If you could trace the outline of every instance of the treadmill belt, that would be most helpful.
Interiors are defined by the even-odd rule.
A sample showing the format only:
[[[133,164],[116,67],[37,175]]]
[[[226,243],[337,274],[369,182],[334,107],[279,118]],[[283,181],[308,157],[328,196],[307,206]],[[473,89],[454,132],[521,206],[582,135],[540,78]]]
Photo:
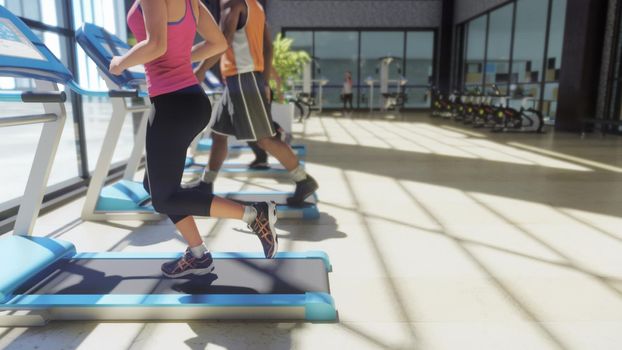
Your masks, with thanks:
[[[319,259],[217,259],[214,262],[215,269],[211,274],[200,276],[190,275],[174,279],[163,276],[160,269],[161,264],[171,260],[161,259],[65,259],[52,265],[25,283],[17,290],[15,294],[302,294],[306,292],[329,292],[328,277],[323,261]]]

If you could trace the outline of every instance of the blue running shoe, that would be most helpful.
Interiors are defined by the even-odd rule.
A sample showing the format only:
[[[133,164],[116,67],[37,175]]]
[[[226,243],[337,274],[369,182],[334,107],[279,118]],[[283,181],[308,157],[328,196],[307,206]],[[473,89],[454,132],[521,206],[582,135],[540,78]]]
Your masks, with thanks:
[[[254,221],[249,226],[252,231],[257,235],[261,242],[263,248],[264,254],[266,258],[274,258],[278,250],[278,239],[276,230],[274,226],[277,221],[276,210],[276,202],[259,202],[252,205],[257,210],[257,215]]]
[[[214,270],[213,259],[210,252],[205,253],[202,258],[195,258],[189,248],[188,248],[182,256],[176,260],[165,263],[161,266],[161,270],[166,277],[173,278],[177,278],[191,274],[198,275],[204,275],[208,274]]]

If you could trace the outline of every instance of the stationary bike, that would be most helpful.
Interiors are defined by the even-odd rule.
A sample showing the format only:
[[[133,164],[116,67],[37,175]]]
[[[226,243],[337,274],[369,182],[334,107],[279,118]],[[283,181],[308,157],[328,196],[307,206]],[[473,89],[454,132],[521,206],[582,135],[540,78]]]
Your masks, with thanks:
[[[510,107],[508,101],[504,98],[502,98],[502,103],[505,107],[502,108],[496,113],[497,117],[497,122],[491,131],[498,132],[529,132],[542,133],[544,126],[544,119],[541,112],[532,107],[527,107],[527,103],[535,101],[532,97],[526,97],[522,99],[520,110]]]

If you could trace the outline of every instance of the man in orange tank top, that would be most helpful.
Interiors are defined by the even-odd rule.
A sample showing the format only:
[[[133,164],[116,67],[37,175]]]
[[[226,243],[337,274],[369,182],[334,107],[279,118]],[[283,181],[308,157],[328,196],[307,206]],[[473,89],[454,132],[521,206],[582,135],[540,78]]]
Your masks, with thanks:
[[[220,57],[220,66],[222,75],[225,80],[226,87],[222,97],[214,110],[212,117],[216,119],[212,128],[212,145],[209,162],[202,176],[202,188],[212,191],[214,181],[227,156],[227,136],[234,136],[241,141],[256,141],[258,145],[276,158],[289,172],[292,179],[296,184],[295,194],[287,200],[289,205],[301,205],[307,197],[313,194],[318,188],[318,183],[299,166],[299,161],[291,148],[279,138],[275,138],[276,133],[274,129],[268,101],[270,95],[268,84],[272,67],[272,44],[266,21],[264,9],[258,0],[220,0],[220,26],[229,44],[227,51]],[[202,62],[194,73],[199,77],[203,77],[206,71],[218,61],[218,56]]]

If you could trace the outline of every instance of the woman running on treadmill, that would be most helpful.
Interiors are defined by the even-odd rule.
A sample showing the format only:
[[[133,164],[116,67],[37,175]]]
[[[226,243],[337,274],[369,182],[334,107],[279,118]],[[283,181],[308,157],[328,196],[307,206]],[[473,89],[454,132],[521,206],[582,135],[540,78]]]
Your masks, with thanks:
[[[276,221],[275,202],[264,202],[245,205],[215,196],[199,189],[182,189],[180,185],[184,169],[186,151],[195,136],[207,126],[211,112],[211,103],[196,79],[191,64],[223,53],[227,48],[227,42],[209,12],[199,0],[137,0],[130,9],[127,16],[128,26],[139,42],[124,55],[113,57],[109,70],[116,75],[133,66],[145,64],[148,90],[153,107],[146,136],[146,165],[145,188],[150,192],[155,210],[168,215],[188,243],[188,247],[182,257],[162,265],[162,272],[169,277],[178,277],[190,274],[204,275],[213,270],[211,255],[204,243],[192,215],[244,220],[260,239],[266,258],[273,258],[277,251],[277,237],[274,225]],[[196,32],[205,40],[193,46]]]

